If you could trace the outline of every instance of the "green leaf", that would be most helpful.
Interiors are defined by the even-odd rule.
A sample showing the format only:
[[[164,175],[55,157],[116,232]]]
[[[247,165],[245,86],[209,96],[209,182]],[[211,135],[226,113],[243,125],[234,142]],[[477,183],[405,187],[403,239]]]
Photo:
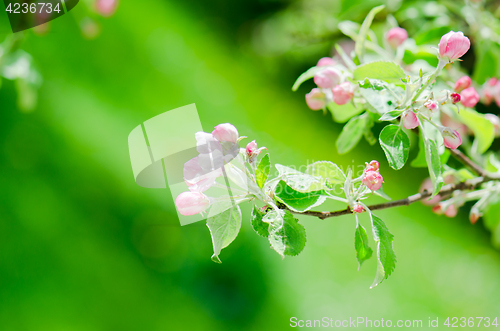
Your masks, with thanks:
[[[219,256],[221,250],[229,245],[237,236],[241,227],[242,214],[239,206],[234,206],[221,213],[207,219],[207,225],[211,234],[214,252],[212,259],[214,262],[221,263]]]
[[[364,55],[365,47],[365,43],[368,32],[372,22],[376,14],[386,7],[382,5],[373,8],[368,14],[362,24],[355,44],[355,52],[358,58],[362,61]]]
[[[256,169],[256,173],[255,173],[257,185],[262,189],[269,175],[270,169],[270,158],[269,154],[266,154],[260,161]]]
[[[323,190],[318,191],[306,192],[300,192],[295,190],[284,181],[280,180],[275,190],[275,196],[279,201],[283,203],[289,208],[295,211],[302,212],[308,210],[313,207],[319,205],[324,202],[326,198],[324,197],[325,193]]]
[[[390,166],[394,169],[398,170],[402,168],[408,159],[410,147],[410,141],[406,133],[397,125],[391,125],[386,126],[381,132],[379,138],[380,144],[385,153]]]
[[[335,164],[329,161],[319,161],[312,164],[308,165],[306,169],[306,173],[312,176],[320,177],[326,180],[331,184],[343,184],[346,179],[344,172]]]
[[[358,263],[358,270],[360,269],[363,262],[367,260],[371,257],[373,252],[371,248],[370,248],[368,244],[368,240],[366,232],[363,226],[359,224],[356,216],[357,223],[355,233],[355,244],[356,256]]]
[[[301,84],[307,80],[313,78],[316,73],[322,69],[324,69],[325,68],[313,66],[315,67],[312,67],[305,72],[300,75],[295,82],[292,87],[292,91],[297,91]]]
[[[420,136],[419,134],[419,151],[416,157],[412,160],[411,165],[413,167],[417,167],[417,168],[421,167],[424,168],[428,166],[427,163],[425,153],[425,146],[424,139],[421,134]]]
[[[344,154],[348,152],[354,148],[358,143],[363,136],[366,128],[367,124],[369,124],[369,118],[366,113],[353,118],[345,125],[336,142],[336,146],[339,154]]]
[[[394,111],[389,111],[383,115],[379,118],[379,121],[392,121],[399,117],[403,111],[401,110],[392,110]]]
[[[384,222],[374,214],[370,213],[372,224],[372,234],[377,246],[377,269],[376,276],[373,283],[370,288],[373,288],[381,283],[382,281],[390,276],[395,268],[396,258],[393,248],[393,240],[394,236],[390,233]]]
[[[268,238],[269,234],[269,224],[265,222],[263,222],[263,218],[265,214],[265,213],[261,212],[259,208],[258,207],[254,205],[254,207],[251,214],[251,224],[253,228],[258,235],[263,237]]]
[[[343,105],[339,105],[333,102],[327,104],[328,110],[332,113],[333,121],[340,123],[344,123],[348,121],[348,120],[362,112],[364,108],[354,106],[354,103],[347,103]]]
[[[388,112],[393,111],[396,107],[396,101],[394,97],[386,91],[376,91],[372,89],[360,89],[360,93],[367,102],[369,106],[370,106],[379,114],[384,114]]]
[[[268,238],[272,248],[284,258],[285,255],[292,256],[298,255],[304,248],[306,240],[305,228],[300,224],[298,222],[288,210],[284,211],[280,209],[279,213],[273,209],[265,215],[263,221],[269,224],[269,236]]]
[[[380,91],[386,88],[385,85],[385,83],[379,80],[365,78],[365,80],[363,81],[359,81],[358,83],[360,88],[378,90],[376,91]]]
[[[432,139],[424,138],[426,162],[429,170],[430,177],[432,181],[433,185],[433,196],[436,195],[444,184],[442,173],[442,166],[438,152],[437,145]]]
[[[393,62],[387,61],[374,61],[357,67],[353,73],[353,79],[356,81],[365,81],[367,77],[369,79],[374,79],[383,81],[397,85],[401,85],[401,79],[406,77],[406,76],[402,68],[397,64]]]
[[[465,124],[474,132],[475,140],[477,140],[477,152],[481,154],[485,153],[491,145],[495,137],[493,124],[489,120],[485,118],[484,114],[481,114],[474,110],[473,109],[461,107],[458,115],[461,121]]]

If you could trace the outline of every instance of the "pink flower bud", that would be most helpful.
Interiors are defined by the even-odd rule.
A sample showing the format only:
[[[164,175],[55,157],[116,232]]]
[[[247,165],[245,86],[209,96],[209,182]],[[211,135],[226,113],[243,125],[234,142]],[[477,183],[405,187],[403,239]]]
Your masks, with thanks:
[[[326,96],[319,88],[313,88],[310,93],[306,94],[305,99],[306,97],[306,102],[308,106],[311,110],[319,110],[325,107],[327,103]]]
[[[432,100],[428,100],[428,101],[424,103],[424,106],[432,112],[436,111],[438,108],[438,103],[436,101]]]
[[[430,178],[426,178],[422,183],[420,187],[419,192],[421,193],[425,191],[430,192],[432,192],[433,188],[432,180]],[[439,195],[434,195],[430,200],[428,199],[421,200],[421,202],[425,205],[432,206],[436,204],[441,201],[441,196]]]
[[[455,104],[461,101],[461,95],[459,93],[453,92],[455,93],[451,93],[450,97],[453,104]]]
[[[461,92],[461,103],[466,107],[472,108],[473,107],[479,102],[480,97],[479,95],[474,88],[475,87],[468,87]]]
[[[490,114],[488,113],[484,115],[486,119],[487,119],[493,124],[495,131],[495,136],[498,137],[500,136],[500,121],[499,117],[493,114]]]
[[[443,137],[444,141],[444,144],[447,148],[454,149],[458,148],[462,143],[462,140],[460,134],[456,131],[446,127],[445,127],[441,129],[441,133]]]
[[[402,44],[408,37],[408,34],[406,30],[402,28],[398,27],[393,27],[395,28],[391,28],[386,34],[385,37],[387,41],[392,48],[396,48]]]
[[[364,178],[362,179],[362,183],[367,186],[370,190],[375,191],[381,188],[381,187],[383,183],[383,178],[378,172],[374,171],[367,171],[365,174]]]
[[[102,16],[107,17],[112,16],[115,12],[117,8],[118,4],[118,0],[96,0],[95,5],[96,11]]]
[[[374,171],[380,170],[379,169],[379,162],[375,160],[372,160],[368,165],[367,169],[369,168]]]
[[[438,215],[442,215],[443,213],[442,209],[440,204],[435,205],[432,209],[432,211]]]
[[[246,148],[246,152],[248,156],[252,156],[255,152],[257,149],[257,144],[254,139],[253,141],[247,144]]]
[[[363,207],[361,205],[357,204],[353,206],[353,211],[357,213],[362,213],[363,211]]]
[[[336,104],[341,105],[345,104],[350,101],[353,97],[354,93],[354,89],[353,85],[349,82],[345,82],[336,86],[332,89],[333,99],[333,100]]]
[[[462,32],[458,32],[450,31],[450,32],[442,36],[439,45],[439,54],[441,58],[447,60],[451,62],[458,59],[464,55],[468,51],[470,47],[470,41]]]
[[[212,132],[212,136],[220,142],[229,142],[236,143],[238,139],[239,135],[237,130],[232,124],[228,123],[223,123],[225,124],[220,124],[216,126],[214,130]]]
[[[475,224],[479,219],[482,215],[477,208],[472,208],[470,213],[469,217],[471,224]]]
[[[332,88],[340,83],[340,75],[338,71],[336,69],[328,67],[316,73],[314,77],[314,81],[318,87],[323,88]]]
[[[408,110],[404,112],[402,116],[403,126],[407,129],[412,129],[416,128],[419,124],[419,122],[418,118],[415,113],[411,110]]]
[[[457,80],[455,84],[454,89],[456,92],[460,92],[465,89],[469,87],[471,84],[471,78],[468,76],[463,76]]]
[[[334,66],[336,63],[336,61],[329,57],[322,57],[318,62],[316,66],[319,67],[330,66]]]
[[[176,201],[175,199],[175,204],[180,214],[185,216],[194,215],[199,213],[205,210],[209,205],[209,200],[207,196],[202,193],[198,192],[183,192],[177,196]]]
[[[456,207],[452,204],[453,205],[448,206],[446,210],[444,211],[444,215],[450,218],[452,218],[456,216],[458,211]]]

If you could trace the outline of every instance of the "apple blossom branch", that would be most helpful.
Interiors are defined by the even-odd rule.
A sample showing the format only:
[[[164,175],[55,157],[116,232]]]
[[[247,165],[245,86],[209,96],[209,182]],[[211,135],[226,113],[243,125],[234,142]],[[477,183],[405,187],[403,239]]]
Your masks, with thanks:
[[[448,184],[441,189],[438,194],[442,196],[446,196],[451,194],[455,191],[470,190],[474,190],[482,184],[489,181],[498,180],[498,178],[484,177],[481,176],[455,184]],[[375,204],[367,206],[369,210],[378,210],[401,206],[407,206],[415,202],[423,200],[432,196],[432,192],[425,190],[424,192],[415,194],[403,199],[386,202],[385,203]],[[333,211],[313,211],[299,212],[291,211],[292,213],[317,217],[321,219],[331,218],[354,213],[349,207],[343,210]]]

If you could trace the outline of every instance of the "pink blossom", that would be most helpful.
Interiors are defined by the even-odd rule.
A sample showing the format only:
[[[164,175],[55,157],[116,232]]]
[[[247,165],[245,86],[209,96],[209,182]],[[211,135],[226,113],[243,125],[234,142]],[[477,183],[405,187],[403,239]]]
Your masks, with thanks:
[[[305,99],[306,97],[306,102],[308,106],[311,110],[319,110],[325,107],[327,103],[326,96],[319,88],[313,88],[310,93],[306,94]]]
[[[468,76],[463,76],[457,80],[455,84],[454,89],[456,92],[460,92],[465,89],[469,87],[471,84],[471,78]]]
[[[314,79],[314,81],[318,87],[323,88],[332,88],[340,83],[340,75],[339,73],[336,69],[328,67],[324,69],[323,69],[315,74]]]
[[[200,163],[200,157],[198,156],[186,162],[183,170],[184,180],[190,191],[196,191],[201,192],[205,191],[211,187],[215,182],[216,178],[222,175],[222,170],[223,169],[219,168],[215,170],[210,169],[212,166],[203,168]]]
[[[479,95],[474,88],[475,87],[468,87],[461,92],[461,103],[466,107],[472,108],[473,107],[479,102],[480,97]]]
[[[450,97],[453,104],[455,104],[461,101],[461,95],[459,93],[453,92],[455,93],[451,93]]]
[[[432,209],[433,212],[439,215],[442,215],[443,213],[442,208],[440,204],[436,204],[438,205],[435,205]]]
[[[118,0],[96,0],[95,5],[96,11],[102,16],[107,17],[112,16],[115,12],[117,8],[118,4]]]
[[[444,140],[444,144],[447,148],[454,149],[458,148],[462,143],[462,140],[460,134],[456,131],[446,127],[441,128],[441,133],[442,135]]]
[[[431,179],[430,178],[426,178],[422,183],[420,187],[419,192],[422,193],[425,191],[430,192],[432,192],[433,188],[433,184]],[[436,195],[431,198],[432,199],[425,199],[420,201],[425,205],[432,206],[436,204],[441,200],[441,196],[440,195]]]
[[[238,139],[239,135],[237,130],[232,124],[228,123],[223,123],[225,124],[220,124],[216,126],[212,133],[212,136],[218,140],[220,142],[227,142],[236,143]]]
[[[436,101],[432,100],[428,100],[428,101],[424,103],[424,106],[432,112],[433,112],[438,109],[438,103]]]
[[[329,57],[322,57],[318,62],[316,66],[319,67],[330,66],[334,66],[336,63],[336,61]]]
[[[379,170],[379,162],[375,160],[373,160],[367,165],[366,170],[367,171],[375,171]]]
[[[456,216],[458,211],[456,207],[452,204],[453,205],[448,206],[446,210],[444,211],[444,215],[450,218],[452,218]]]
[[[367,186],[370,190],[375,191],[381,188],[381,187],[383,183],[383,178],[378,172],[374,171],[367,171],[365,174],[363,180],[362,178],[362,183]]]
[[[498,137],[500,136],[500,121],[499,117],[493,114],[488,113],[484,115],[486,119],[487,119],[493,124],[495,132],[495,136]]]
[[[482,215],[479,211],[478,209],[473,207],[470,212],[469,218],[471,223],[471,224],[475,224],[479,219]]]
[[[341,105],[345,104],[350,101],[353,97],[354,93],[354,89],[353,85],[349,82],[345,82],[336,86],[332,89],[333,99],[333,100],[336,104]]]
[[[252,156],[257,149],[257,144],[255,140],[253,140],[253,141],[247,144],[246,148],[246,152],[248,156]]]
[[[353,206],[353,211],[357,213],[362,213],[364,209],[363,208],[361,205],[357,204]]]
[[[407,129],[412,129],[416,128],[419,124],[419,120],[415,113],[411,110],[407,110],[409,111],[405,111],[402,116],[403,126]]]
[[[442,112],[440,114],[440,119],[441,123],[443,126],[452,128],[456,130],[460,135],[461,136],[466,136],[468,131],[468,130],[467,126]]]
[[[442,36],[439,45],[439,53],[440,57],[447,60],[451,62],[458,59],[464,55],[468,51],[470,47],[470,39],[464,36],[463,32],[458,32],[450,31],[450,32]]]
[[[205,210],[209,205],[209,200],[207,196],[202,193],[198,192],[183,192],[177,196],[176,201],[175,199],[175,204],[178,210],[181,214],[185,216],[194,215],[199,213]]]
[[[396,48],[402,44],[408,37],[408,34],[406,30],[402,28],[398,27],[393,27],[395,28],[391,28],[386,34],[385,37],[387,41],[392,48]]]

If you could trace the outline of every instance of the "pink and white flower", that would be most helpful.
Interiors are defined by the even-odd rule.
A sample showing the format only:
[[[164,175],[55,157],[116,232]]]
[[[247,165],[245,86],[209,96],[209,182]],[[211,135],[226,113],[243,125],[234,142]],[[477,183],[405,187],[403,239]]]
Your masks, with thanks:
[[[402,118],[403,126],[407,129],[412,129],[416,128],[419,124],[419,120],[416,114],[411,110],[408,110],[403,113]]]
[[[447,127],[442,127],[440,130],[444,140],[444,144],[447,148],[454,149],[458,148],[462,143],[462,139],[459,133],[458,132]]]
[[[330,57],[322,57],[318,62],[316,66],[319,67],[332,66],[336,65],[336,61],[334,60]]]
[[[439,45],[439,54],[440,58],[449,61],[447,62],[452,62],[458,59],[464,55],[468,51],[470,47],[470,39],[464,36],[463,32],[458,32],[450,31],[450,32],[442,36]]]
[[[459,92],[458,93],[467,88],[471,85],[471,78],[468,76],[463,76],[457,80],[454,87],[455,92]]]
[[[333,100],[336,104],[341,105],[345,104],[350,101],[353,97],[354,93],[354,89],[353,85],[349,82],[343,82],[332,89]]]
[[[381,187],[383,183],[383,177],[376,171],[369,170],[371,171],[366,171],[362,180],[362,183],[366,186],[372,191],[376,191],[381,188]]]
[[[319,87],[322,88],[332,88],[340,83],[340,75],[339,71],[335,69],[330,67],[326,67],[326,68],[321,70],[315,74],[314,79],[315,84]]]
[[[237,129],[231,124],[229,123],[223,123],[225,124],[220,124],[215,127],[212,133],[212,136],[220,142],[226,142],[237,143],[239,136]]]
[[[318,110],[322,109],[326,106],[327,102],[326,95],[318,88],[313,88],[305,97],[308,107],[312,110]]]
[[[468,87],[461,92],[461,103],[466,107],[472,108],[473,107],[479,102],[480,97],[479,95],[474,88],[475,87]]]
[[[408,37],[408,34],[406,30],[402,28],[398,27],[393,27],[386,33],[385,37],[387,41],[392,48],[396,48],[402,44]]]
[[[194,215],[199,213],[207,209],[210,203],[209,198],[202,193],[198,192],[184,192],[179,194],[175,200],[175,204],[180,214],[187,216]]]

